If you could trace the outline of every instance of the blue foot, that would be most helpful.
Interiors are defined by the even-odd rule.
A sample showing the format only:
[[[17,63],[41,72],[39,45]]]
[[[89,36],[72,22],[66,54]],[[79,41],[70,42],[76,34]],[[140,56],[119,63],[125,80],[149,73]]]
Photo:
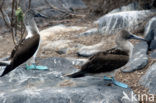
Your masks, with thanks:
[[[105,76],[104,75],[104,80],[112,81],[112,78]]]
[[[46,66],[38,66],[34,64],[32,65],[27,65],[26,63],[26,69],[29,70],[33,70],[31,69],[36,70],[48,70],[48,67]]]
[[[105,76],[104,75],[104,80],[108,80],[113,82],[112,83],[120,87],[124,88],[128,88],[128,85],[124,83],[117,81],[112,77],[112,78]]]

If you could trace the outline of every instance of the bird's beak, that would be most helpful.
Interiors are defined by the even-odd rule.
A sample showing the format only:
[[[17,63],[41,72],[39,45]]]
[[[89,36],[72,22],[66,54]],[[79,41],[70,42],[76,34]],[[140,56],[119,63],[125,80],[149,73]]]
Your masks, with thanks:
[[[48,17],[42,14],[38,13],[34,16],[37,17],[41,17],[47,19]]]
[[[144,38],[137,36],[133,34],[130,34],[129,39],[134,39],[139,40],[146,41]]]

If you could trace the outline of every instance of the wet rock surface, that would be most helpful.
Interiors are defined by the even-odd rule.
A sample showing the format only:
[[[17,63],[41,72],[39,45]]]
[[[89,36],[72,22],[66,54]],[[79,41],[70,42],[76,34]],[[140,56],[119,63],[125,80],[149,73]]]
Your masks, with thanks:
[[[106,86],[107,82],[109,81],[104,81],[103,78],[91,77],[87,77],[76,79],[72,79],[65,77],[62,76],[65,74],[69,74],[67,73],[75,72],[76,70],[72,65],[72,63],[67,60],[63,58],[49,58],[45,59],[39,59],[37,60],[40,65],[44,65],[48,66],[49,70],[45,71],[31,70],[25,70],[23,65],[17,68],[4,77],[0,78],[0,101],[3,103],[56,103],[71,103],[69,102],[76,103],[128,103],[136,103],[121,97],[125,96],[123,95],[123,91],[124,92],[129,95],[130,95],[131,91],[131,89],[125,89],[118,87],[114,85],[110,86]],[[0,70],[2,72],[3,69]]]
[[[150,67],[149,68],[146,73],[142,76],[139,82],[141,82],[139,83],[149,89],[149,93],[154,94],[156,95],[156,78],[155,80],[156,76],[156,63],[155,63]]]
[[[147,64],[148,62],[148,58],[147,54],[148,46],[146,42],[140,42],[134,46],[134,50],[133,51],[132,56],[129,61],[122,69],[123,72],[130,72],[144,68]]]

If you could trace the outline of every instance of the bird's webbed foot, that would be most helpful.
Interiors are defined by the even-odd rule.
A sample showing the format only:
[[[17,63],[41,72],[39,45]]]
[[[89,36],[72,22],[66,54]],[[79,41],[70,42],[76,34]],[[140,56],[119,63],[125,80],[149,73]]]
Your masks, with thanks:
[[[110,81],[114,84],[120,87],[124,88],[128,88],[128,85],[124,83],[118,81],[113,78],[115,77],[110,77],[104,76],[104,80]],[[110,87],[110,84],[109,85]]]
[[[31,65],[27,65],[26,63],[26,69],[29,70],[48,70],[48,67],[47,66],[37,65],[34,63]]]

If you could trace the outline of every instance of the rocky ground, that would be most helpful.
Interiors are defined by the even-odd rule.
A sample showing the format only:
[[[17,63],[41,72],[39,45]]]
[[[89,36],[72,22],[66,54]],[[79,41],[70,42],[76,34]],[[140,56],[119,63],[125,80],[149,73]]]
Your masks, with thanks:
[[[51,38],[50,39],[51,41],[62,40],[71,40],[75,43],[77,44],[90,45],[96,44],[102,41],[104,41],[106,45],[102,46],[104,47],[100,49],[102,50],[106,50],[114,46],[115,44],[114,42],[115,36],[109,36],[109,37],[96,34],[96,35],[89,36],[83,37],[77,37],[75,36],[93,27],[92,22],[96,20],[97,18],[95,17],[94,19],[90,20],[80,18],[72,19],[67,23],[65,22],[64,24],[69,26],[70,25],[84,27],[89,27],[86,29],[87,28],[82,28],[82,30],[78,31],[72,31],[64,33],[64,32],[62,33],[60,32],[56,34]],[[142,70],[139,70],[132,73],[123,73],[120,71],[119,70],[116,74],[116,79],[123,82],[128,84],[134,91],[137,94],[148,93],[148,89],[145,88],[138,83],[140,79],[141,76],[146,72],[148,67],[152,65],[153,61],[149,61],[148,65]],[[11,50],[13,49],[14,45],[12,40],[11,33],[7,33],[0,36],[0,57],[5,57],[9,55]],[[45,49],[41,49],[44,48],[44,45],[42,45],[39,52],[37,57],[43,58],[50,57],[67,57],[84,58],[82,57],[78,57],[76,52],[78,51],[76,50],[72,50],[70,51],[66,54],[61,54],[57,53],[55,49],[51,49],[49,50]],[[43,29],[47,27],[45,27],[44,28],[40,28],[41,31]],[[133,40],[132,42],[135,44],[135,43]],[[79,68],[78,66],[77,68]]]
[[[87,14],[91,11],[86,10],[84,11],[79,11],[79,14],[84,15],[83,17],[79,17],[68,19],[68,18],[64,20],[60,21],[56,20],[51,20],[52,23],[48,25],[43,26],[39,28],[42,33],[40,34],[44,34],[45,33],[41,30],[45,30],[47,28],[60,24],[62,24],[68,27],[73,26],[78,26],[74,29],[75,28],[66,28],[67,31],[63,31],[66,29],[62,29],[62,31],[55,31],[54,34],[50,34],[50,36],[48,36],[40,35],[44,38],[41,44],[41,46],[38,55],[36,56],[40,58],[55,57],[64,57],[62,58],[70,57],[80,59],[88,59],[88,57],[81,57],[77,55],[77,50],[78,52],[79,48],[85,45],[86,46],[97,44],[102,42],[103,45],[99,48],[97,47],[100,51],[106,50],[115,46],[115,41],[114,43],[115,37],[115,35],[108,36],[100,35],[99,33],[95,33],[95,35],[84,36],[80,36],[78,35],[92,28],[97,27],[97,25],[94,25],[93,22],[97,20],[100,16],[93,15],[89,15]],[[150,58],[149,57],[148,65],[142,69],[131,73],[124,73],[119,70],[116,74],[116,79],[122,82],[127,83],[134,92],[134,93],[139,95],[142,94],[149,94],[148,91],[148,89],[143,86],[142,87],[139,83],[140,79],[146,72],[151,65],[154,64],[154,60],[153,60]],[[13,41],[12,40],[11,33],[7,32],[8,33],[1,34],[0,37],[0,57],[5,57],[9,55],[11,51],[14,47]],[[63,47],[60,47],[60,45],[56,43],[57,41],[64,42],[60,44]],[[139,33],[136,35],[143,36],[143,31],[142,33]],[[54,45],[47,45],[49,44],[53,44],[54,42],[58,45],[52,46]],[[134,44],[138,43],[137,42],[132,40],[131,42]],[[74,66],[78,69],[81,67],[79,66]],[[61,51],[61,54],[59,50],[63,50],[63,54]],[[146,103],[147,102],[141,101],[139,102],[144,103]],[[65,52],[64,54],[64,50],[65,48]],[[50,33],[53,32],[52,30]]]

